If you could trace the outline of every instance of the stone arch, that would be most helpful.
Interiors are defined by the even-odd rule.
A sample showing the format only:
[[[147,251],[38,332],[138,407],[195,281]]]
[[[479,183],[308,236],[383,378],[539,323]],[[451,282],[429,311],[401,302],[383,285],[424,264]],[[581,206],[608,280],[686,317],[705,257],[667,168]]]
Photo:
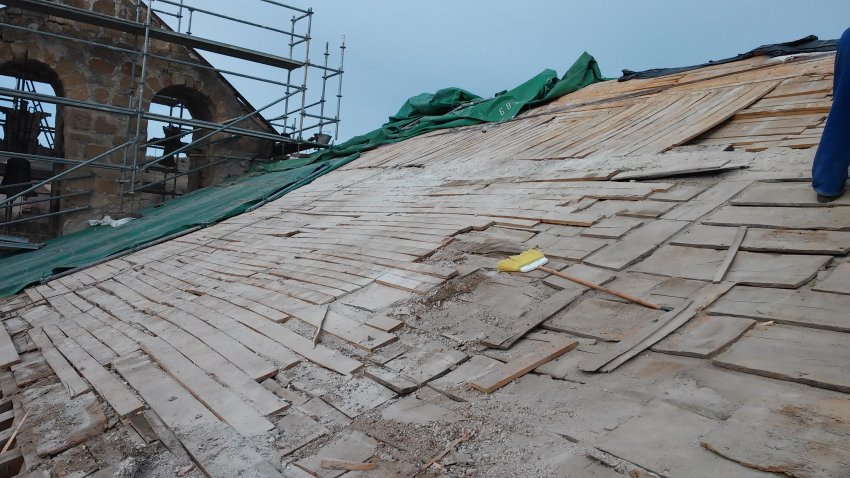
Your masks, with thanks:
[[[0,65],[0,76],[7,76],[35,82],[47,84],[52,88],[54,97],[65,97],[65,88],[60,76],[53,68],[46,64],[35,60],[12,60]],[[59,156],[63,155],[63,142],[64,108],[60,105],[56,105],[54,114],[50,121],[54,129],[54,155]],[[41,91],[38,93],[46,93]]]
[[[203,93],[193,88],[183,85],[172,85],[164,88],[158,92],[151,101],[155,101],[155,97],[164,97],[176,100],[185,105],[191,114],[192,118],[205,121],[214,121],[214,116],[213,101]]]
[[[63,144],[64,110],[62,106],[48,102],[38,102],[14,95],[5,96],[8,101],[0,105],[0,115],[3,119],[3,143],[0,148],[10,152],[3,161],[2,184],[6,186],[0,190],[0,197],[4,198],[25,191],[27,186],[13,186],[17,184],[24,184],[56,173],[62,166],[52,162],[21,158],[14,153],[32,154],[61,157],[64,152]],[[55,219],[45,215],[56,212],[59,207],[59,199],[44,200],[46,196],[56,196],[58,183],[52,183],[14,201],[19,205],[0,209],[0,223],[6,224],[2,229],[6,234],[23,235],[39,241],[52,236],[52,230],[57,227]],[[45,63],[31,59],[15,59],[0,63],[0,76],[4,77],[3,88],[20,88],[25,92],[33,92],[49,96],[62,97],[65,92],[64,84],[55,69]],[[33,217],[38,219],[30,223],[9,223],[24,217]],[[7,84],[12,77],[14,82]]]
[[[215,109],[215,104],[209,97],[199,90],[186,85],[170,85],[161,89],[149,98],[149,111],[175,118],[174,122],[149,120],[145,126],[149,140],[160,138],[168,138],[180,133],[180,130],[192,130],[191,126],[180,124],[179,119],[192,119],[210,122],[215,121],[218,115]],[[180,155],[182,159],[176,158],[164,160],[151,170],[154,177],[158,171],[163,175],[188,172],[204,165],[207,161],[210,148],[205,145],[191,150],[185,155]],[[205,172],[202,168],[170,183],[162,183],[162,188],[146,191],[160,196],[160,200],[166,198],[169,192],[184,193],[209,185],[205,178]],[[173,150],[191,141],[199,139],[207,132],[202,130],[172,141],[163,142],[157,147],[150,147],[147,153],[148,158],[155,157]],[[154,198],[148,199],[155,202]]]
[[[60,77],[54,69],[46,64],[35,60],[30,59],[28,60],[11,60],[0,65],[0,75],[4,75],[20,77],[26,79],[48,84],[53,88],[55,95],[60,97],[65,96],[63,83]]]

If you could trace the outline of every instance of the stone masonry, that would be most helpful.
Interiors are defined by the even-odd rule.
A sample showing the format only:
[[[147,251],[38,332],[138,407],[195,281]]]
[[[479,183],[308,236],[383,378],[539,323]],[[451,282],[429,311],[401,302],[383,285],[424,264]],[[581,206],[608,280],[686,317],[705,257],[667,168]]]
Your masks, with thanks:
[[[0,74],[11,75],[22,71],[31,79],[52,85],[57,96],[126,108],[136,106],[140,61],[132,54],[64,39],[5,28],[0,33]],[[180,99],[195,119],[221,123],[250,111],[233,87],[217,72],[151,58],[148,62],[144,85],[144,105],[149,110],[151,99],[159,93]],[[135,119],[122,115],[60,105],[56,117],[56,156],[79,160],[89,159],[127,141],[136,130]],[[59,182],[58,189],[62,194],[90,190],[92,195],[63,199],[60,206],[62,210],[91,205],[91,209],[59,216],[51,222],[52,235],[66,234],[86,227],[86,220],[120,212],[120,171],[91,167],[92,179]],[[270,158],[273,146],[271,141],[242,137],[218,142],[194,151],[188,168],[196,168],[221,156],[241,158],[227,161],[191,174],[188,179],[188,190],[214,185],[229,177],[245,174],[250,159]],[[34,30],[47,31],[135,51],[142,47],[143,38],[91,25],[13,8],[0,9],[0,21]],[[130,20],[136,20],[137,8],[131,0],[59,0],[64,4]],[[197,52],[184,46],[150,40],[151,54],[185,61],[203,61]],[[252,118],[237,125],[243,128],[269,132],[274,130],[263,119]],[[124,164],[124,155],[120,152],[102,160],[107,163]],[[68,167],[56,164],[53,173]],[[230,135],[217,135],[213,140],[224,138]],[[153,150],[148,155],[156,155],[160,150]],[[157,26],[164,27],[160,20],[156,19]],[[142,132],[146,131],[147,125],[142,123]]]

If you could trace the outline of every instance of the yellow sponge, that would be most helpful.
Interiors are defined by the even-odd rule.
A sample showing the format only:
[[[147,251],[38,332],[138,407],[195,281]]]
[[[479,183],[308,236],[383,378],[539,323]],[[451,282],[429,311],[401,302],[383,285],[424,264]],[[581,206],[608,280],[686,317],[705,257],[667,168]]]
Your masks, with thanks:
[[[542,252],[534,249],[530,249],[518,255],[512,256],[507,259],[502,260],[497,263],[497,270],[504,272],[528,272],[542,265],[546,264],[548,260]]]

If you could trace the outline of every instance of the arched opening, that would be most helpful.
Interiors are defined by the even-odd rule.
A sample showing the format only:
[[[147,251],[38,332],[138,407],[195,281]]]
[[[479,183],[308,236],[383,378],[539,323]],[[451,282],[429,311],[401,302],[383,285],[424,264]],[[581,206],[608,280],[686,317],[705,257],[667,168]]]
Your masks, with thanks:
[[[175,153],[202,136],[204,132],[187,124],[186,120],[212,121],[212,113],[210,99],[197,91],[184,86],[170,86],[155,94],[151,101],[149,112],[162,118],[152,118],[147,121],[147,143],[145,163],[167,156],[150,167],[138,178],[142,181],[141,190],[145,195],[142,199],[144,205],[158,204],[167,199],[173,198],[204,186],[204,165],[207,159],[206,152],[208,148],[202,146]]]
[[[0,67],[0,87],[5,89],[0,95],[0,188],[0,201],[5,202],[14,196],[18,197],[0,207],[0,235],[17,236],[36,241],[40,241],[51,237],[60,205],[61,194],[57,182],[49,183],[31,191],[27,191],[37,183],[53,176],[62,166],[46,158],[62,157],[63,108],[42,97],[63,96],[62,84],[57,74],[44,64],[33,61],[7,63]]]

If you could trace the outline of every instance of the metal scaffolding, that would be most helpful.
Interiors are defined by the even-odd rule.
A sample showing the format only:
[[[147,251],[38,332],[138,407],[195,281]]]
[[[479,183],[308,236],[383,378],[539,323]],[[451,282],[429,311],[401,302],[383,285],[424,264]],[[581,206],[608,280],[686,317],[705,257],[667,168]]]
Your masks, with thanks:
[[[0,234],[7,233],[11,225],[86,209],[91,206],[62,209],[61,202],[70,195],[61,193],[60,182],[88,177],[69,174],[84,168],[120,170],[118,208],[123,213],[136,213],[140,207],[139,195],[145,193],[175,197],[178,178],[225,162],[250,158],[212,155],[206,163],[198,167],[181,170],[176,164],[181,155],[218,142],[247,137],[273,142],[279,156],[328,147],[338,135],[345,47],[344,38],[340,47],[338,68],[329,67],[330,47],[325,43],[322,64],[311,62],[310,53],[313,10],[299,8],[271,0],[251,0],[269,6],[289,17],[287,28],[279,28],[198,7],[202,0],[129,0],[135,10],[133,19],[115,17],[45,0],[3,0],[3,5],[108,29],[135,38],[135,48],[122,47],[103,39],[87,39],[80,36],[0,22],[0,28],[37,34],[58,42],[76,42],[87,47],[105,48],[130,56],[132,85],[127,107],[50,95],[37,91],[30,78],[19,77],[15,88],[0,88],[0,102],[5,100],[15,105],[23,104],[40,122],[40,134],[50,148],[29,151],[0,149],[0,167],[12,157],[64,167],[52,167],[54,174],[0,190],[5,197],[0,203]],[[160,60],[218,73],[232,89],[245,113],[225,121],[211,122],[181,114],[159,114],[152,111],[145,95],[152,60]],[[126,138],[109,150],[89,158],[68,158],[43,151],[53,148],[55,128],[45,121],[42,104],[85,109],[127,118]],[[197,31],[205,19],[260,30],[283,40],[278,46],[288,49],[287,57],[198,36]],[[280,81],[280,73],[271,78],[215,67],[199,55],[181,58],[158,54],[162,49],[152,49],[152,42],[162,42],[220,55],[230,59],[285,71],[285,81]],[[280,91],[275,100],[257,109],[230,84],[226,78],[255,82]],[[32,217],[12,219],[12,207],[45,202],[52,204],[50,211]],[[337,84],[335,115],[326,114],[328,82],[335,79]],[[266,132],[240,126],[247,120],[258,117],[261,113]],[[163,124],[163,138],[148,138],[145,124]],[[183,109],[174,98],[156,97],[154,103]],[[150,171],[162,172],[161,180],[144,182]],[[159,151],[154,157],[145,156],[151,150]],[[26,199],[35,195],[47,196],[36,200]],[[326,133],[332,126],[335,130],[334,137]],[[84,195],[92,191],[80,191],[73,195]],[[312,80],[310,72],[320,75]]]

